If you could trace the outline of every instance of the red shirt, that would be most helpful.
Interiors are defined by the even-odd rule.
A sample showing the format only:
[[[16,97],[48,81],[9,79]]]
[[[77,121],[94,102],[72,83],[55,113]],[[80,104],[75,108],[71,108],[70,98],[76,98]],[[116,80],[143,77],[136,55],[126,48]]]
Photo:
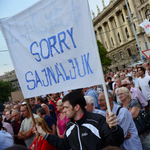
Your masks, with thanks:
[[[50,145],[47,141],[42,138],[44,137],[37,137],[39,138],[35,139],[29,149],[31,150],[31,149],[34,143],[35,149],[36,150],[56,150],[56,148]]]

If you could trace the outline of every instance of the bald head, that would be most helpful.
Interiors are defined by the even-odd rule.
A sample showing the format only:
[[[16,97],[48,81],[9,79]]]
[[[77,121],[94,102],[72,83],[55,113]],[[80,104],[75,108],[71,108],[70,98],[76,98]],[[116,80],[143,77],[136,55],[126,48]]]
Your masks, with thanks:
[[[21,117],[20,113],[18,109],[14,109],[12,112],[12,118],[18,122],[19,121],[21,121]]]
[[[14,105],[14,107],[12,108],[17,109],[20,111],[20,105],[16,104],[18,105]]]

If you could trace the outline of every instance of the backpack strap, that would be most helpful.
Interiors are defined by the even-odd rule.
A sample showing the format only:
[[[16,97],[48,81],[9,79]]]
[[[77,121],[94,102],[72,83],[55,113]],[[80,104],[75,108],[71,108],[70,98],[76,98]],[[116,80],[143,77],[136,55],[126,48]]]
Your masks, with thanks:
[[[122,107],[119,107],[116,113],[116,116],[118,116],[119,112]]]

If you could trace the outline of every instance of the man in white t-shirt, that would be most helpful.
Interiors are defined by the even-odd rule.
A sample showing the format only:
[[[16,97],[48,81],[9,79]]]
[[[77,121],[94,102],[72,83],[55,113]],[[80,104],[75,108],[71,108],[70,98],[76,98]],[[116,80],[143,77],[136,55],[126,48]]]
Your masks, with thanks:
[[[26,118],[22,121],[20,130],[18,134],[18,139],[23,140],[25,140],[25,143],[28,149],[30,147],[34,139],[35,135],[36,134],[33,134],[31,126],[31,123],[32,119],[27,106],[26,102],[24,102],[21,107],[21,113],[23,117],[24,117]],[[40,116],[33,114],[34,118],[38,118]]]
[[[146,76],[145,73],[145,68],[143,67],[139,67],[138,70],[140,76],[137,81],[137,85],[141,90],[143,94],[148,102],[148,109],[150,112],[150,76]]]

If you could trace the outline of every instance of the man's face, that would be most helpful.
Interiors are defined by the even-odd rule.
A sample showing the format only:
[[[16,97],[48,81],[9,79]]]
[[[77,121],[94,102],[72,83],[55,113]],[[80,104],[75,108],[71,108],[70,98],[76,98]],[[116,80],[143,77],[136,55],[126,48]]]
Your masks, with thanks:
[[[104,93],[100,93],[102,94],[99,94],[98,101],[98,103],[102,110],[107,110],[107,106]]]
[[[26,107],[28,106],[25,105],[23,106],[21,106],[21,112],[22,116],[26,118],[28,116],[29,112]]]
[[[85,109],[90,112],[93,113],[93,108],[94,104],[92,104],[90,105],[86,100],[86,104]]]
[[[110,80],[109,78],[107,81],[108,83],[112,81]]]
[[[119,99],[122,101],[124,101],[128,96],[125,92],[124,94],[122,90],[119,90],[117,94],[118,94]]]
[[[35,100],[31,98],[29,99],[29,103],[31,106],[35,105]]]
[[[133,72],[133,76],[135,77],[136,76],[136,72]]]
[[[76,108],[73,108],[71,104],[70,105],[69,101],[65,101],[63,104],[64,109],[62,110],[66,113],[66,117],[69,119],[73,118],[73,120],[76,116],[76,112],[77,113],[75,109]]]
[[[139,76],[143,76],[144,74],[144,72],[140,69],[142,68],[138,68],[138,72]]]
[[[21,118],[20,113],[16,112],[18,111],[13,111],[12,114],[12,118],[17,121],[19,121]]]
[[[54,99],[58,98],[58,94],[57,93],[53,93],[53,97]]]
[[[115,81],[115,85],[116,84],[118,88],[121,87],[121,82],[119,78],[118,77]]]
[[[129,85],[126,81],[122,81],[121,86],[124,87],[126,87],[130,92],[130,83]]]
[[[124,81],[125,77],[124,73],[120,73],[120,77],[122,81],[123,79]]]
[[[9,111],[7,111],[6,114],[6,119],[8,120],[12,118],[12,117]]]

